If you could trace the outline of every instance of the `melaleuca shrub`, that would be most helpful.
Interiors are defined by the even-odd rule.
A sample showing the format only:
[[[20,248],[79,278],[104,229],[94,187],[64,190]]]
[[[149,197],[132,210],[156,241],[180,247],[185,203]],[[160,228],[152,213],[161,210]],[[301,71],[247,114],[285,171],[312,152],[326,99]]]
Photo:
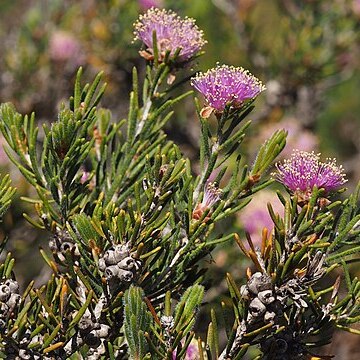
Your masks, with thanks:
[[[268,171],[286,144],[286,131],[278,130],[258,148],[256,159],[249,165],[241,157],[240,148],[251,122],[246,120],[254,108],[255,99],[266,89],[260,80],[242,67],[219,65],[203,73],[188,75],[205,42],[204,35],[191,18],[181,19],[175,12],[152,8],[135,23],[135,38],[143,43],[140,55],[146,60],[146,72],[140,79],[134,67],[127,119],[120,121],[99,105],[105,90],[101,72],[91,84],[81,85],[82,68],[77,73],[73,94],[68,103],[61,106],[57,120],[44,128],[44,135],[40,137],[34,114],[22,116],[9,102],[0,106],[0,129],[7,142],[7,154],[38,196],[23,199],[33,204],[38,218],[24,215],[32,225],[48,232],[48,248],[39,252],[53,273],[48,282],[37,288],[32,283],[21,292],[13,272],[14,260],[10,254],[3,258],[0,268],[0,344],[2,357],[12,359],[238,359],[256,347],[264,359],[310,358],[314,353],[313,349],[330,341],[335,328],[358,332],[349,325],[358,321],[360,285],[349,275],[348,262],[355,262],[359,244],[359,190],[341,200],[335,200],[346,180],[343,169],[332,160],[321,161],[319,154],[298,151],[289,159],[277,164],[273,176]],[[225,241],[237,244],[252,264],[238,285],[229,272],[226,276],[229,291],[228,301],[223,303],[223,315],[215,308],[211,310],[205,335],[196,334],[195,325],[205,292],[206,259],[210,259],[211,252]],[[285,186],[289,194],[277,193],[284,209],[282,217],[269,205],[268,210],[274,225],[271,230],[264,228],[255,244],[248,234],[246,246],[236,232],[218,233],[219,223],[242,211],[256,194],[276,180]],[[192,86],[201,93],[203,100],[195,100],[197,117],[200,124],[198,163],[196,167],[166,135],[164,128],[173,115],[174,105],[191,96],[193,91],[178,94],[179,85],[189,80]],[[14,193],[7,175],[2,179],[0,190],[0,211],[4,215]],[[344,275],[344,282],[338,276],[330,286],[326,285],[335,271]],[[220,342],[220,326],[225,327],[226,341]]]

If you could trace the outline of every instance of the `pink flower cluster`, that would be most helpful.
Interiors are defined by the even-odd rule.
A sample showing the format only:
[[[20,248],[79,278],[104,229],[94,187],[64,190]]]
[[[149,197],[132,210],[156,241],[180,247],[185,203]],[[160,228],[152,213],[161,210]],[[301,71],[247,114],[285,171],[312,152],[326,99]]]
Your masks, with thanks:
[[[233,107],[240,107],[245,100],[252,99],[265,90],[265,86],[254,76],[248,71],[241,67],[237,67],[225,65],[218,66],[211,69],[204,73],[199,73],[193,78],[191,83],[205,98],[206,104],[218,112],[222,112],[229,103]]]
[[[159,55],[159,61],[163,60],[167,51],[173,56],[177,50],[180,50],[177,61],[187,61],[197,54],[206,42],[203,38],[203,32],[197,26],[194,19],[190,18],[181,19],[176,13],[170,10],[151,8],[143,15],[142,14],[134,25],[135,31],[135,40],[140,40],[147,46],[148,60],[154,55],[153,33],[156,32],[157,47]],[[142,54],[145,58],[147,54]]]
[[[288,190],[304,199],[310,198],[313,188],[315,187],[324,189],[327,193],[333,191],[343,185],[346,181],[342,166],[337,166],[335,159],[328,159],[324,162],[320,162],[320,154],[316,154],[313,152],[308,152],[296,150],[290,158],[281,163],[276,164],[277,171],[274,175]]]

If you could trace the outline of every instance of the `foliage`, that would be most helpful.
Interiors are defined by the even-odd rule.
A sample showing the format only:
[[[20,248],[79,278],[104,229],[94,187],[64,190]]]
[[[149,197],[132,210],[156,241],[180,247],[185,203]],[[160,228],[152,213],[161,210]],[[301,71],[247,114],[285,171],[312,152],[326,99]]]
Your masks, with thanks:
[[[332,201],[335,194],[313,187],[308,199],[298,199],[297,194],[278,195],[285,209],[283,218],[268,207],[275,227],[273,233],[264,228],[261,247],[255,247],[248,235],[248,249],[241,241],[237,232],[219,233],[219,224],[248,205],[253,194],[273,183],[266,173],[286,144],[286,130],[276,130],[259,148],[254,162],[249,166],[242,158],[241,145],[252,122],[245,120],[254,109],[254,98],[238,103],[229,100],[224,109],[204,118],[199,101],[195,99],[196,110],[201,127],[199,139],[200,166],[197,170],[176,144],[167,138],[164,127],[174,114],[174,106],[192,95],[192,91],[178,92],[179,86],[191,77],[183,61],[179,62],[181,48],[166,50],[159,61],[157,45],[153,45],[154,58],[148,60],[144,76],[139,76],[136,67],[132,72],[132,86],[127,117],[119,121],[106,109],[98,107],[107,85],[102,83],[102,73],[98,74],[92,83],[81,86],[82,68],[77,72],[73,95],[67,104],[61,105],[57,121],[40,129],[33,114],[22,116],[9,102],[0,106],[0,129],[7,141],[6,153],[38,195],[22,199],[35,207],[37,218],[23,215],[33,226],[49,231],[51,256],[45,249],[39,251],[53,273],[47,283],[37,288],[32,281],[21,295],[13,272],[14,260],[9,253],[0,265],[0,347],[3,357],[46,359],[82,358],[97,359],[185,359],[195,339],[199,358],[241,359],[250,347],[259,347],[264,359],[302,358],[313,355],[313,349],[331,341],[332,331],[337,328],[357,333],[350,325],[358,322],[360,289],[357,278],[351,278],[347,264],[357,261],[360,242],[359,188],[346,199]],[[212,308],[204,345],[195,328],[198,311],[203,301],[206,262],[215,248],[233,239],[253,263],[256,273],[248,269],[246,283],[240,288],[231,275],[226,275],[232,306],[223,303],[227,344],[220,346],[219,314]],[[4,213],[14,192],[6,175],[1,182],[0,213]],[[323,279],[340,270],[344,275],[346,288],[341,295],[339,277],[331,287],[324,286]]]

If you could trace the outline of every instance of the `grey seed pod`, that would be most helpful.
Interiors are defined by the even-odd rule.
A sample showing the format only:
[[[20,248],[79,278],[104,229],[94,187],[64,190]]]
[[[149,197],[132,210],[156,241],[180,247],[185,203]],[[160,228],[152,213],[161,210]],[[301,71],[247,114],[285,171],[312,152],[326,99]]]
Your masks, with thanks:
[[[2,314],[0,315],[5,314],[5,316],[6,316],[9,310],[9,306],[5,303],[0,303],[0,314]]]
[[[277,349],[277,353],[285,354],[288,349],[288,345],[286,341],[283,339],[277,339],[276,341]]]
[[[145,191],[149,188],[150,185],[147,179],[145,177],[142,182],[143,188]]]
[[[135,270],[139,269],[140,265],[139,265],[137,260],[131,257],[126,257],[117,264],[119,268],[127,270]]]
[[[265,290],[258,293],[258,295],[259,300],[264,304],[267,305],[275,301],[275,297],[273,296],[273,292],[270,290]]]
[[[308,308],[308,305],[304,299],[300,298],[298,300],[300,304],[301,307],[304,308]]]
[[[264,316],[264,322],[270,322],[274,321],[274,320],[276,316],[275,312],[270,311],[266,311],[265,315]]]
[[[259,316],[264,314],[266,310],[266,308],[264,304],[257,298],[254,298],[249,305],[249,309],[250,313],[254,316]]]
[[[49,247],[52,252],[57,252],[59,250],[55,239],[53,238],[49,240]]]
[[[74,249],[74,244],[70,242],[65,242],[67,241],[63,242],[60,246],[60,252],[64,254],[65,253],[68,251],[72,251],[73,247]]]
[[[124,282],[130,282],[133,278],[134,275],[133,274],[131,271],[128,271],[123,269],[119,269],[118,274],[119,279]]]
[[[24,349],[20,349],[19,351],[19,355],[20,359],[27,360],[27,359],[31,359],[31,354]]]
[[[247,320],[248,324],[251,324],[256,321],[258,317],[256,316],[254,316],[249,312],[247,316]]]
[[[104,272],[106,268],[106,264],[104,259],[102,258],[100,258],[98,264],[98,266],[99,270]]]
[[[114,265],[118,263],[119,261],[118,257],[116,255],[115,251],[111,249],[109,249],[104,253],[103,258],[107,266],[108,265]]]
[[[129,246],[126,244],[117,244],[119,245],[115,245],[114,250],[118,259],[120,259],[117,261],[120,261],[126,257],[129,256],[130,252],[129,251]]]
[[[101,345],[101,341],[95,330],[93,330],[83,338],[84,342],[88,345],[93,348],[96,348]]]
[[[96,330],[97,335],[101,338],[106,338],[108,336],[110,327],[106,325],[102,324],[100,325],[100,329]]]
[[[250,297],[249,289],[248,289],[247,285],[242,285],[240,289],[240,293],[241,297],[245,300],[248,300]]]
[[[8,306],[13,309],[14,308],[19,304],[21,300],[21,296],[18,294],[11,294],[11,295],[7,302]]]
[[[114,265],[118,263],[125,258],[129,256],[129,250],[128,245],[115,245],[115,246],[109,249],[104,253],[103,257],[107,265]]]
[[[106,277],[108,281],[109,280],[115,277],[118,277],[119,273],[119,269],[120,270],[116,265],[111,265],[113,266],[107,266],[104,272]]]
[[[97,322],[95,323],[94,324],[94,330],[100,329],[101,325],[101,324]]]
[[[134,266],[134,259],[129,256],[123,259],[117,264],[119,268],[127,270],[132,270]]]
[[[79,329],[82,334],[88,333],[89,332],[93,329],[94,325],[90,317],[88,316],[83,316],[80,320],[78,324]]]
[[[6,301],[10,298],[11,292],[10,287],[4,284],[0,286],[0,301]]]
[[[249,291],[256,295],[261,291],[267,290],[271,290],[272,285],[271,284],[271,279],[268,275],[260,273],[261,272],[257,272],[252,275],[247,284]]]
[[[18,281],[16,281],[12,279],[7,279],[4,284],[10,288],[10,292],[13,293],[18,293],[19,291],[19,286],[17,282]]]
[[[248,286],[248,290],[252,292],[253,294],[257,294],[257,286],[260,281],[261,281],[262,273],[258,272],[257,272],[253,274],[248,281],[247,286]]]

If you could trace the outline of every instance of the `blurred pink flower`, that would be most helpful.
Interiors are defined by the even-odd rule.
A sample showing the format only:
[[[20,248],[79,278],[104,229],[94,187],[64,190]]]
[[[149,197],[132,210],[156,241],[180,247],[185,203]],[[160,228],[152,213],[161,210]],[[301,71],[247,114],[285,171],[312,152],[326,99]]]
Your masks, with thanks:
[[[190,343],[186,351],[186,354],[184,360],[199,360],[200,358],[198,346],[198,343],[196,339],[193,339]],[[173,353],[173,359],[175,360],[176,358],[176,349]]]
[[[259,134],[255,139],[260,143],[262,143],[272,135],[272,133],[281,128],[285,129],[288,133],[286,145],[282,153],[280,154],[280,158],[286,158],[292,155],[293,149],[297,149],[307,151],[317,150],[318,144],[318,139],[315,134],[308,130],[304,129],[300,123],[294,118],[289,117],[281,120],[281,121],[268,124],[262,127]]]
[[[163,0],[138,0],[139,7],[145,10],[149,9],[152,7],[162,8],[163,6]]]
[[[71,60],[77,63],[80,63],[83,56],[80,44],[76,38],[72,34],[62,31],[55,31],[51,36],[49,40],[49,55],[52,60],[61,62],[62,61],[67,61]]]
[[[83,184],[89,179],[90,173],[86,171],[84,171],[80,179],[80,183]]]
[[[279,213],[280,216],[282,216],[284,212],[283,207],[275,192],[267,190],[263,190],[255,194],[251,202],[239,213],[238,218],[245,231],[249,233],[253,242],[255,246],[260,246],[261,244],[262,231],[265,226],[270,232],[273,230],[274,226],[273,222],[270,216],[268,211],[267,204],[270,203],[275,213]]]
[[[353,12],[358,16],[360,16],[360,0],[353,0],[352,5]]]

